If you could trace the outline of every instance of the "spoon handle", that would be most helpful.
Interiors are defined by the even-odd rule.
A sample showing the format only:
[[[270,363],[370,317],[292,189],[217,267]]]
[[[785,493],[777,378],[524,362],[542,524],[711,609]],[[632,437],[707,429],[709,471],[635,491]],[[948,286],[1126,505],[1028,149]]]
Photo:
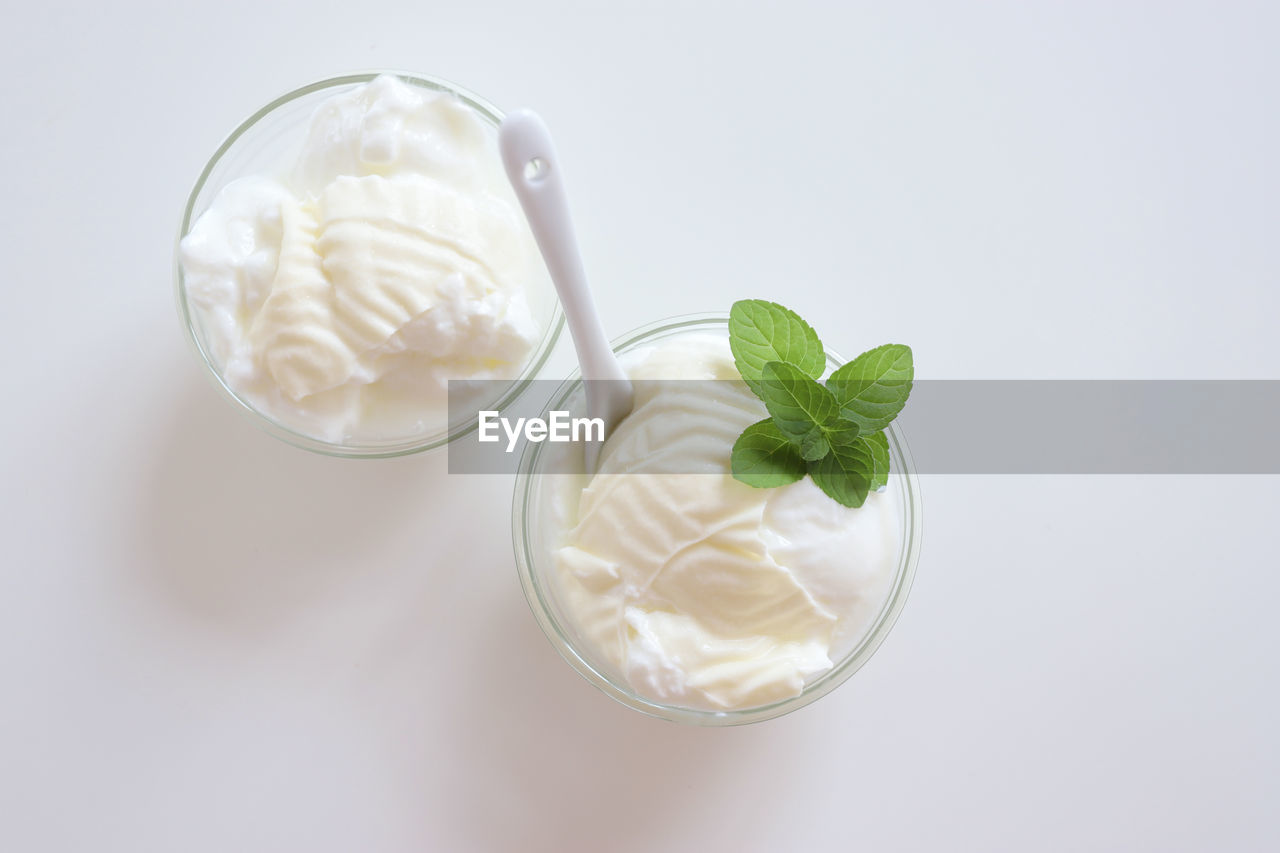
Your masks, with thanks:
[[[588,287],[581,258],[578,251],[559,163],[550,134],[540,117],[530,110],[519,110],[506,116],[500,127],[499,146],[509,180],[523,208],[559,296],[585,380],[623,380],[627,378],[610,348]]]

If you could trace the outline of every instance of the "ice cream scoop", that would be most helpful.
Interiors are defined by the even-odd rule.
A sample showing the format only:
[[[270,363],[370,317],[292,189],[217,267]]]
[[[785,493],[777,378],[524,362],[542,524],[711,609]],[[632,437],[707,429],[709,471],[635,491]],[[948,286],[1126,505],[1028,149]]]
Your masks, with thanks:
[[[517,395],[559,331],[552,290],[533,238],[505,176],[496,142],[501,114],[451,84],[410,76],[383,74],[334,78],[291,93],[241,126],[215,157],[193,192],[182,226],[178,271],[179,305],[195,346],[222,388],[279,438],[338,456],[392,455],[441,445],[466,426],[451,409],[450,382],[476,397],[477,408],[501,408]]]

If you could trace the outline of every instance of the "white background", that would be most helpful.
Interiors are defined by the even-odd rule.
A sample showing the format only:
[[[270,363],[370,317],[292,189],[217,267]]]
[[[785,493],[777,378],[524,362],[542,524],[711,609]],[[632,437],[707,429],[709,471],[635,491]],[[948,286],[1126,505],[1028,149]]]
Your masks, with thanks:
[[[172,294],[172,244],[189,187],[222,137],[263,102],[300,83],[344,71],[390,66],[447,77],[507,108],[535,106],[557,134],[589,268],[611,334],[679,312],[722,311],[737,297],[774,297],[812,320],[832,348],[849,354],[890,339],[913,344],[922,378],[1279,378],[1280,18],[1273,3],[1125,3],[643,4],[223,0],[197,5],[127,1],[9,5],[0,37],[3,315],[3,564],[0,576],[0,848],[7,851],[972,850],[1265,850],[1276,841],[1279,776],[1277,477],[925,477],[925,545],[915,589],[900,622],[871,664],[832,696],[784,719],[736,730],[693,730],[649,719],[614,704],[564,665],[538,631],[519,593],[509,536],[510,479],[446,476],[443,454],[383,462],[327,460],[277,443],[232,411],[205,381],[181,335]],[[548,377],[566,372],[572,351],[562,340]]]

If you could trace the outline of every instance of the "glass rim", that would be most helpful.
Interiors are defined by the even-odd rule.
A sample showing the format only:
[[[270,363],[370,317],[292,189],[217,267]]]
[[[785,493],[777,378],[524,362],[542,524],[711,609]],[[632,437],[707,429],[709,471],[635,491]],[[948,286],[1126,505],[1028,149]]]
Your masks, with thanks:
[[[232,147],[264,119],[282,107],[314,93],[339,87],[367,83],[384,74],[392,75],[411,85],[455,96],[496,128],[505,115],[493,104],[470,91],[443,78],[412,72],[384,69],[352,72],[318,80],[290,90],[272,100],[239,123],[216,149],[199,174],[186,200],[173,250],[175,298],[185,337],[201,363],[206,376],[237,411],[248,417],[261,429],[291,445],[325,455],[346,458],[384,458],[401,456],[437,449],[477,428],[474,418],[417,437],[349,444],[341,444],[320,439],[287,426],[251,405],[229,386],[202,343],[195,327],[195,315],[189,302],[181,260],[181,241],[189,233],[197,200],[206,187],[213,172]],[[546,363],[565,325],[564,314],[557,295],[552,301],[550,317],[524,368],[501,397],[492,404],[497,411],[507,408],[526,391]]]
[[[674,722],[700,726],[736,726],[773,719],[802,708],[843,684],[874,655],[900,616],[914,581],[923,534],[920,486],[905,438],[894,422],[886,430],[892,457],[898,465],[905,516],[900,533],[899,561],[891,589],[874,622],[868,627],[860,641],[828,670],[807,685],[797,695],[763,705],[743,709],[719,711],[689,708],[652,701],[598,670],[578,652],[549,607],[546,591],[535,570],[535,556],[528,519],[536,478],[545,475],[536,471],[544,444],[527,442],[519,461],[512,504],[512,532],[518,572],[525,599],[541,629],[558,653],[588,682],[623,705],[650,716]],[[667,333],[694,328],[727,328],[727,314],[703,313],[676,316],[641,326],[609,342],[616,353]],[[556,389],[547,404],[548,409],[562,408],[583,383],[577,368]],[[828,366],[834,368],[846,362],[841,356],[827,349]]]

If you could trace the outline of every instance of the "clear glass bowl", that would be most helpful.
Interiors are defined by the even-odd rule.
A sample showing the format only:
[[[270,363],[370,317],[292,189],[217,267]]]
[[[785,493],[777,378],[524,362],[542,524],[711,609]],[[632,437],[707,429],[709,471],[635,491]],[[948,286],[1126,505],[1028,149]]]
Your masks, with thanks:
[[[892,462],[891,477],[895,479],[901,537],[898,565],[883,606],[859,642],[830,669],[806,685],[799,695],[770,704],[732,711],[712,711],[662,704],[637,694],[621,674],[596,656],[589,643],[581,640],[569,615],[558,600],[550,517],[552,503],[541,487],[561,462],[552,455],[569,446],[547,442],[526,444],[520,460],[513,501],[513,538],[519,574],[527,602],[541,628],[561,656],[592,684],[624,705],[652,716],[681,723],[708,726],[740,725],[778,717],[813,702],[847,680],[873,655],[892,627],[907,598],[918,562],[922,531],[920,490],[908,447],[896,423],[887,430]],[[614,341],[613,348],[619,355],[670,338],[691,333],[713,333],[727,336],[727,316],[693,315],[663,320],[638,329]],[[575,371],[553,394],[547,410],[578,410],[583,381]],[[828,369],[833,370],[845,362],[828,351]]]
[[[383,74],[393,74],[410,85],[455,96],[495,130],[504,117],[497,108],[461,87],[437,78],[399,71],[372,71],[335,77],[314,82],[276,98],[240,124],[217,149],[197,179],[185,207],[177,240],[178,245],[223,187],[235,179],[251,175],[277,173],[300,146],[315,107],[329,97],[364,84]],[[211,357],[199,314],[188,301],[179,249],[175,246],[175,277],[178,308],[186,335],[215,385],[231,403],[269,433],[293,445],[324,454],[348,457],[385,457],[402,455],[438,448],[476,428],[476,419],[469,414],[428,433],[379,441],[340,443],[328,442],[293,429],[254,407],[228,385]],[[480,408],[501,410],[513,404],[544,365],[563,328],[564,316],[549,279],[538,277],[538,292],[528,292],[530,304],[540,322],[540,337],[519,375],[490,401],[479,400]]]

